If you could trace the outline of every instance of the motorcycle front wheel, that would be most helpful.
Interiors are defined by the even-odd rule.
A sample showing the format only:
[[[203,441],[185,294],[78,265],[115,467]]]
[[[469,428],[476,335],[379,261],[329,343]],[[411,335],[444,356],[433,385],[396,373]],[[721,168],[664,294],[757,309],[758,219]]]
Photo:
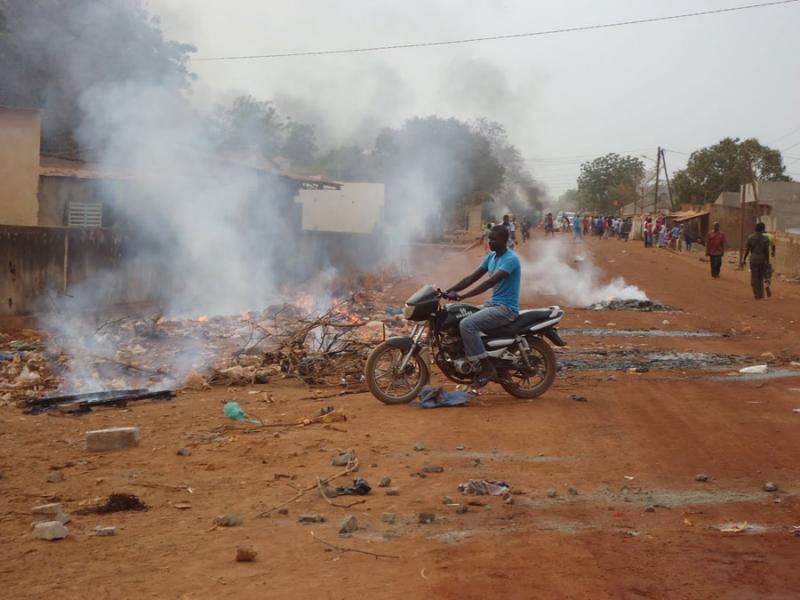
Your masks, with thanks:
[[[384,342],[377,346],[369,355],[365,369],[365,377],[369,390],[377,399],[386,404],[406,404],[415,399],[430,379],[429,367],[421,354],[411,357],[402,373],[399,369],[404,353],[401,349]]]
[[[530,349],[528,356],[530,368],[518,367],[513,367],[504,372],[500,383],[504,390],[516,398],[532,399],[538,397],[550,388],[555,378],[556,372],[556,359],[555,354],[549,344],[541,338],[533,337],[527,339]],[[514,347],[514,354],[518,355],[520,351],[519,347]]]

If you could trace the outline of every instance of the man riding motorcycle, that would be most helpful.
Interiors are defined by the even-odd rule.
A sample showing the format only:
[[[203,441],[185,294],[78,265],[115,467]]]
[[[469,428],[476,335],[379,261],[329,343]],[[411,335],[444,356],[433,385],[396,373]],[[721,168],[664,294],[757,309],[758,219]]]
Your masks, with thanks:
[[[482,309],[463,319],[459,325],[466,356],[472,362],[480,362],[480,368],[476,376],[476,385],[483,385],[497,378],[496,369],[489,358],[481,337],[481,332],[504,326],[516,320],[519,314],[519,307],[521,272],[520,260],[516,253],[508,247],[509,231],[503,224],[492,228],[488,237],[490,251],[475,271],[445,291],[445,296],[449,299],[456,301],[479,295],[490,289],[494,289],[490,301],[484,304]],[[489,272],[490,278],[463,294],[456,293],[474,284]]]

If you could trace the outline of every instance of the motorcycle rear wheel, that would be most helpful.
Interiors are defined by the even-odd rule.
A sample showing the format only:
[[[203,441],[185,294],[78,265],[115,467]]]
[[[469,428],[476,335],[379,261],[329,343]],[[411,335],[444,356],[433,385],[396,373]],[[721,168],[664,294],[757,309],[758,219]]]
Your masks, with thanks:
[[[511,369],[505,373],[500,383],[504,390],[516,398],[532,399],[538,397],[549,389],[554,381],[557,367],[555,354],[549,344],[541,338],[531,336],[528,340],[530,351],[528,358],[537,367],[534,373]],[[531,384],[532,375],[541,375],[541,379]],[[519,352],[518,347],[514,352]]]
[[[404,373],[399,373],[397,368],[405,353],[400,349],[385,342],[379,345],[370,353],[365,368],[365,376],[369,391],[379,400],[388,405],[406,404],[415,399],[430,379],[430,370],[422,356],[418,354],[409,361]]]

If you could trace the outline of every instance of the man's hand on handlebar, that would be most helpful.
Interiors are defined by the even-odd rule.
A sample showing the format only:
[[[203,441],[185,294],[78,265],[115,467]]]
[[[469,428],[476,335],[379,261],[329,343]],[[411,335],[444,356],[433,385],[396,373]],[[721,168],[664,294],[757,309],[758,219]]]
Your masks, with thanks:
[[[461,300],[460,299],[460,297],[458,293],[451,291],[441,291],[440,293],[442,297],[448,300],[455,301]]]

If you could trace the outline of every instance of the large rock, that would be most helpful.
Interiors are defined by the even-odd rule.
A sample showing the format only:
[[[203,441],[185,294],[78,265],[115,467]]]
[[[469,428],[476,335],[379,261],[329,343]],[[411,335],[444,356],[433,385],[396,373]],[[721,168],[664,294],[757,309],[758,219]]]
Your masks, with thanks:
[[[31,510],[35,522],[46,522],[57,521],[65,524],[70,521],[70,516],[63,511],[63,507],[61,503],[51,503],[35,506]]]
[[[90,431],[86,433],[86,442],[87,450],[101,452],[125,449],[138,446],[140,435],[139,427],[121,427],[107,429]]]
[[[46,522],[37,523],[34,527],[33,534],[35,538],[49,541],[62,539],[67,537],[70,531],[59,521],[48,521]]]

